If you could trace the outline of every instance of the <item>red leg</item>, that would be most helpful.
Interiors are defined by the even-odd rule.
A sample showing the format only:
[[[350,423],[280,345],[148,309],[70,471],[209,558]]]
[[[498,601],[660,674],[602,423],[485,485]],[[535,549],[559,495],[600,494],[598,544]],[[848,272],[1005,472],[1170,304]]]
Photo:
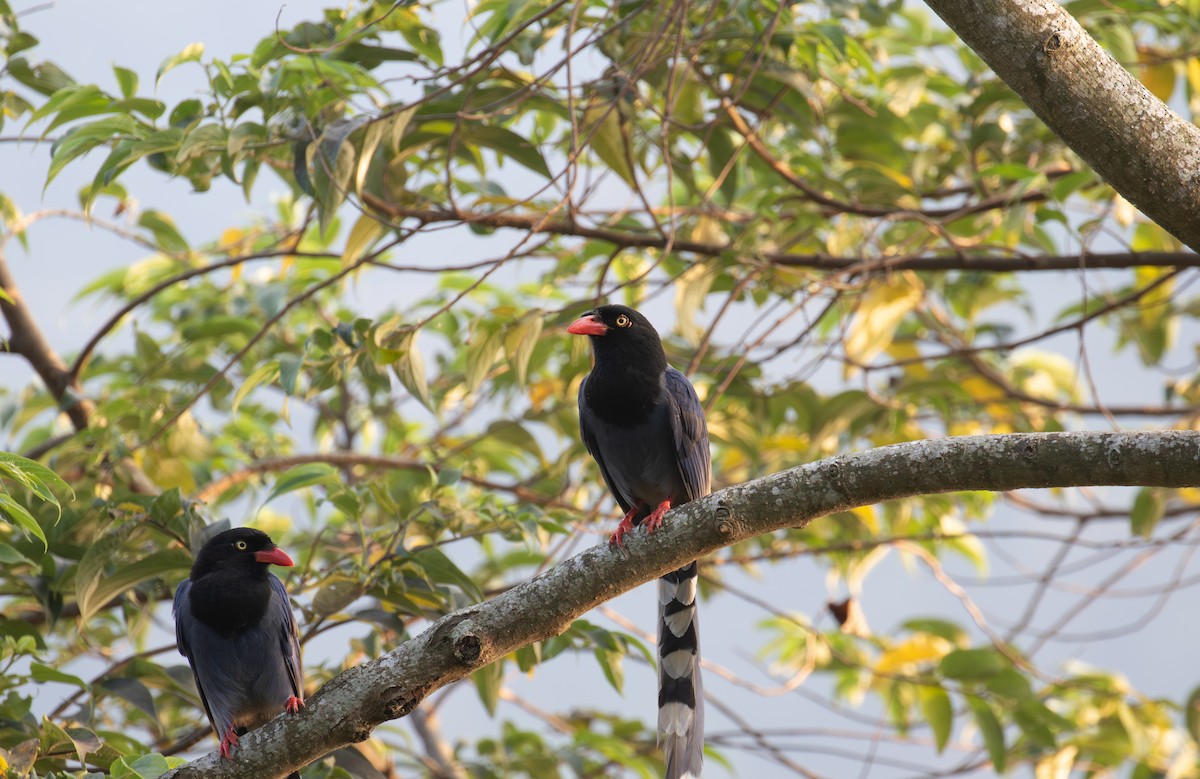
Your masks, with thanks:
[[[648,533],[653,533],[661,526],[665,515],[672,508],[670,500],[666,500],[661,502],[649,516],[643,521]]]
[[[300,698],[292,695],[285,703],[285,710],[291,714],[296,714],[300,709],[305,707],[304,701]]]
[[[239,739],[232,723],[227,729],[220,743],[219,750],[222,759],[228,759],[232,760],[232,748],[237,746]]]
[[[634,529],[633,519],[637,512],[645,505],[640,502],[636,502],[624,516],[614,533],[610,536],[609,543],[617,545],[619,547],[623,545],[623,537]]]

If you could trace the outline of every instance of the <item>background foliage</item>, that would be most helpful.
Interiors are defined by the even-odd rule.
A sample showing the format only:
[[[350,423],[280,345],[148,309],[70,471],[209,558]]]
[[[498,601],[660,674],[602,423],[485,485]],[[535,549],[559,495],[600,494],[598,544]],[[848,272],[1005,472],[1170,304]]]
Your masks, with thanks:
[[[18,245],[37,258],[37,222],[82,218],[129,241],[129,264],[69,292],[106,305],[114,316],[62,364],[17,319],[19,277],[2,284],[11,332],[0,360],[27,359],[44,381],[0,396],[0,441],[16,455],[0,458],[0,764],[13,776],[156,776],[208,735],[189,676],[163,628],[168,601],[206,527],[253,521],[299,560],[288,580],[307,647],[309,690],[363,658],[376,656],[446,612],[482,599],[598,539],[616,514],[578,440],[574,393],[589,364],[586,342],[564,335],[562,325],[600,299],[640,305],[660,324],[672,363],[690,373],[708,409],[718,487],[843,451],[944,434],[1075,429],[1103,425],[1193,427],[1200,390],[1195,351],[1194,257],[1100,182],[923,7],[903,2],[480,2],[463,11],[447,4],[358,2],[265,35],[252,51],[221,60],[197,44],[167,57],[153,75],[119,67],[87,84],[38,56],[37,19],[0,0],[0,140],[48,145],[47,186],[66,168],[88,170],[77,211],[42,210],[0,195],[0,268]],[[1152,559],[1177,566],[1150,594],[1159,605],[1188,584],[1197,492],[1007,495],[1004,502],[1066,522],[1067,533],[988,529],[996,496],[960,493],[882,505],[733,547],[704,566],[705,586],[764,610],[760,634],[742,639],[775,688],[718,668],[708,674],[759,696],[792,695],[797,717],[785,727],[714,700],[712,766],[836,776],[850,769],[879,775],[1196,776],[1198,753],[1188,670],[1170,698],[1143,695],[1118,671],[1044,660],[1046,643],[1085,606],[1039,613],[1046,592],[1079,586],[1088,605]],[[629,693],[630,711],[605,712],[578,698],[545,712],[512,691],[512,677],[568,653],[594,656],[599,676],[621,689],[626,665],[648,658],[644,632],[608,612],[475,674],[475,691],[494,721],[459,738],[438,735],[436,697],[403,724],[303,775],[652,776],[660,771],[645,689]],[[1200,2],[1080,1],[1065,4],[1115,57],[1188,117],[1200,106]],[[169,213],[137,200],[126,173],[147,168],[207,192],[217,180],[276,193],[276,208],[199,240],[184,237]],[[871,632],[857,608],[868,572],[885,558],[899,558],[966,608],[880,615],[886,632]],[[1004,614],[982,614],[962,584],[985,574],[1004,537],[1046,563]],[[774,566],[820,566],[831,592],[849,592],[849,618],[802,612],[771,583]],[[187,68],[204,73],[205,93],[167,105],[155,87]],[[355,292],[372,284],[395,290],[390,310],[360,311]],[[823,708],[850,714],[848,729],[818,728]],[[763,577],[753,593],[739,588],[747,571]],[[1045,274],[1090,264],[1117,270]]]

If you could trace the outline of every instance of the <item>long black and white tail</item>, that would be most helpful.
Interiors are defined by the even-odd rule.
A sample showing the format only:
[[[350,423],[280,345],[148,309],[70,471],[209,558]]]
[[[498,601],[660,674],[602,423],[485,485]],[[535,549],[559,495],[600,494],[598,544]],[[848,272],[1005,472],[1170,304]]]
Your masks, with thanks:
[[[666,779],[698,779],[701,775],[703,756],[703,698],[699,659],[697,612],[697,562],[661,577],[658,583],[660,614],[658,633],[659,671],[659,709],[658,724],[659,740],[666,758]]]

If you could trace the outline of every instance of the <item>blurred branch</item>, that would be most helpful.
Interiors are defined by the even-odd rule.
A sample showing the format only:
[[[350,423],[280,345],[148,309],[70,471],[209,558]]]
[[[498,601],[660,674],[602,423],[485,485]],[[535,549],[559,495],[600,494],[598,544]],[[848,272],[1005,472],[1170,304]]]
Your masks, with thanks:
[[[1014,197],[1007,194],[996,195],[976,202],[966,202],[961,205],[931,209],[910,209],[891,207],[868,206],[857,203],[840,201],[824,194],[810,185],[784,162],[775,157],[741,115],[736,106],[727,99],[722,101],[722,107],[737,133],[742,137],[759,158],[789,184],[802,192],[807,199],[824,207],[828,214],[848,213],[862,216],[877,217],[945,219],[951,220],[990,210],[1005,208],[1021,203],[1041,202],[1049,198],[1045,191],[1028,191]]]
[[[14,229],[0,244],[0,292],[0,311],[9,325],[10,335],[6,341],[7,351],[24,357],[42,380],[51,396],[55,399],[76,430],[87,429],[94,406],[83,395],[82,390],[63,361],[45,337],[23,297],[9,268],[5,255],[8,239],[18,231]]]
[[[830,271],[864,272],[905,270],[1010,272],[1065,271],[1088,269],[1120,269],[1138,267],[1200,267],[1200,256],[1191,252],[1121,252],[1090,254],[1033,256],[1023,255],[926,255],[868,259],[817,254],[794,254],[776,251],[754,252],[754,257],[778,266]],[[730,253],[746,253],[733,243],[713,244],[674,237],[671,241],[648,231],[644,233],[583,225],[569,219],[547,219],[545,215],[508,212],[479,212],[459,208],[445,209],[417,208],[392,204],[364,191],[363,201],[392,220],[415,219],[427,224],[455,222],[485,227],[514,229],[607,242],[623,248],[671,249],[676,252],[712,257]]]
[[[311,697],[302,713],[280,717],[243,737],[236,761],[223,761],[214,753],[164,775],[167,779],[280,777],[341,746],[365,740],[383,722],[405,716],[434,691],[530,643],[562,633],[578,617],[603,602],[718,549],[782,528],[799,528],[824,515],[860,506],[919,495],[967,490],[1009,491],[1014,489],[1106,485],[1184,487],[1200,485],[1195,462],[1200,453],[1200,431],[1130,433],[1067,433],[992,435],[918,441],[829,458],[727,488],[672,511],[669,522],[652,537],[638,532],[621,548],[599,544],[484,603],[456,611],[382,657],[344,671]]]
[[[466,779],[467,775],[462,766],[455,760],[453,751],[443,737],[437,722],[436,714],[424,707],[419,707],[411,713],[411,723],[421,741],[429,760],[433,762],[433,779]]]
[[[438,465],[434,463],[392,456],[360,454],[352,452],[328,452],[264,459],[233,472],[204,486],[192,496],[195,501],[208,502],[218,497],[224,492],[261,474],[288,470],[299,465],[314,463],[325,463],[340,468],[360,466],[378,469],[393,469],[426,472]],[[539,505],[563,508],[575,508],[570,505],[539,494],[519,484],[505,484],[463,473],[461,480],[485,489],[509,493],[523,501]]]

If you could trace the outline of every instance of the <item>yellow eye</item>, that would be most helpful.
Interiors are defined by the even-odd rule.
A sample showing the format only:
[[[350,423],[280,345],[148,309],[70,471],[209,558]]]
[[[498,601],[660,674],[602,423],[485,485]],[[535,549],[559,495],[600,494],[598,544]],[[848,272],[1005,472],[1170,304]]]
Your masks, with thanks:
[[[240,541],[236,541],[234,545],[236,549],[243,551],[248,548],[247,542],[243,540],[238,540]]]
[[[631,322],[629,318],[625,314],[620,314],[615,321],[617,326],[622,328],[630,326]]]

